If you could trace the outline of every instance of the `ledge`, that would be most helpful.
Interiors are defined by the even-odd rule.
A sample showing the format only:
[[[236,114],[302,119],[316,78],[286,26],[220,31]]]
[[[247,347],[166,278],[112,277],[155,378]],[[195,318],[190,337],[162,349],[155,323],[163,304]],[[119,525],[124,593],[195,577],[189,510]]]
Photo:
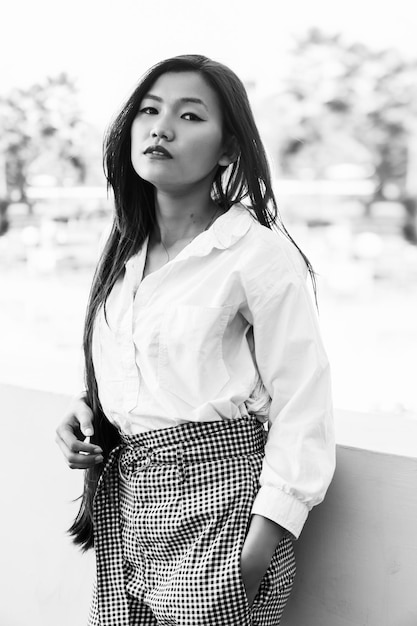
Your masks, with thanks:
[[[324,503],[312,510],[300,539],[295,544],[298,568],[294,588],[280,626],[415,626],[417,622],[417,597],[414,590],[417,577],[417,418],[336,411],[337,469]],[[0,385],[0,400],[3,418],[3,443],[0,464],[1,475],[6,478],[2,493],[3,512],[0,539],[2,578],[2,601],[0,609],[0,624],[11,626],[69,626],[85,623],[88,612],[94,567],[92,554],[83,555],[73,547],[65,533],[78,507],[73,501],[82,491],[82,473],[68,470],[54,441],[55,428],[68,407],[69,398],[64,395]]]
[[[300,538],[295,545],[298,572],[293,590],[280,626],[415,626],[417,622],[417,597],[415,591],[417,576],[417,419],[412,417],[361,414],[345,411],[336,411],[337,465],[334,478],[323,503],[312,511]]]

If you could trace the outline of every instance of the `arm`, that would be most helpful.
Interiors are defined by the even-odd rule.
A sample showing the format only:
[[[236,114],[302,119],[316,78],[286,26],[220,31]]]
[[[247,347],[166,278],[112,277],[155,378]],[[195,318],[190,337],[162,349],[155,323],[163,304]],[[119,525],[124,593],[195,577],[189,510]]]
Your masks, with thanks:
[[[246,290],[248,302],[247,317],[253,327],[256,362],[263,382],[271,398],[269,421],[270,425],[260,480],[260,488],[252,508],[252,520],[247,537],[249,544],[258,545],[258,551],[264,550],[264,557],[252,558],[252,568],[262,570],[261,563],[263,559],[265,572],[276,546],[286,531],[298,538],[310,509],[323,499],[334,472],[335,455],[329,366],[319,332],[316,313],[306,285],[304,269],[298,258],[298,252],[288,242],[278,242],[264,253],[268,263],[260,261],[257,272],[249,275]],[[242,556],[242,575],[246,556],[246,541]]]
[[[99,446],[90,443],[83,439],[91,437],[94,433],[93,426],[93,418],[92,411],[85,402],[83,396],[75,399],[60,425],[56,429],[56,441],[62,452],[70,468],[75,469],[86,469],[95,465],[103,461],[102,450]]]
[[[271,520],[257,514],[253,514],[251,518],[250,524],[241,553],[241,571],[246,590],[246,593],[249,605],[251,605],[259,588],[261,582],[270,564],[273,555],[277,547],[285,533],[285,529]]]

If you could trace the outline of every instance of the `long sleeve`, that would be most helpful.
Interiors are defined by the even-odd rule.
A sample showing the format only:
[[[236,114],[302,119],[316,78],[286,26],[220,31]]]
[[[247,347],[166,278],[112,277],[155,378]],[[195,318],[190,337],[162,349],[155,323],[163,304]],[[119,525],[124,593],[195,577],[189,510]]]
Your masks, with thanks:
[[[322,501],[332,478],[335,466],[335,451],[329,363],[322,343],[315,309],[306,284],[305,275],[296,250],[284,240],[276,249],[267,250],[268,266],[263,273],[252,277],[248,286],[248,304],[253,330],[256,362],[263,382],[271,398],[268,436],[260,482],[261,486],[251,511],[273,520],[288,530],[294,537],[298,538],[311,508]]]

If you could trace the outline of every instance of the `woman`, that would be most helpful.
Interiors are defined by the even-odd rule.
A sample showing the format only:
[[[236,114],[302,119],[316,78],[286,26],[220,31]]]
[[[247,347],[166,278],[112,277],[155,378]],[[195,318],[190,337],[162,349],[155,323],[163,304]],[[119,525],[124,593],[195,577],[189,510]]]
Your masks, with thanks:
[[[115,199],[115,219],[93,281],[85,327],[86,392],[57,430],[57,440],[71,468],[87,469],[82,507],[70,532],[86,549],[94,543],[97,561],[97,578],[89,625],[131,624],[271,626],[278,624],[296,573],[292,541],[298,537],[311,507],[322,501],[335,469],[329,368],[305,282],[307,271],[315,278],[308,260],[292,240],[278,216],[267,161],[242,83],[230,69],[203,56],[190,55],[165,60],[149,70],[112,124],[105,140],[106,174]]]

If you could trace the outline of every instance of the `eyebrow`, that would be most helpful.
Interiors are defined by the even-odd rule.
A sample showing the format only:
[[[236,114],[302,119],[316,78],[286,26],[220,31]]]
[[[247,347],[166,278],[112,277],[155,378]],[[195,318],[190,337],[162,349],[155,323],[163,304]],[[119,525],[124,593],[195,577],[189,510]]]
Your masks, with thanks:
[[[202,105],[208,112],[208,108],[204,101],[199,98],[193,97],[183,97],[178,99],[178,102],[183,103],[191,103],[198,104]],[[144,96],[144,99],[149,99],[154,100],[159,102],[163,102],[162,98],[156,95],[149,93]]]

